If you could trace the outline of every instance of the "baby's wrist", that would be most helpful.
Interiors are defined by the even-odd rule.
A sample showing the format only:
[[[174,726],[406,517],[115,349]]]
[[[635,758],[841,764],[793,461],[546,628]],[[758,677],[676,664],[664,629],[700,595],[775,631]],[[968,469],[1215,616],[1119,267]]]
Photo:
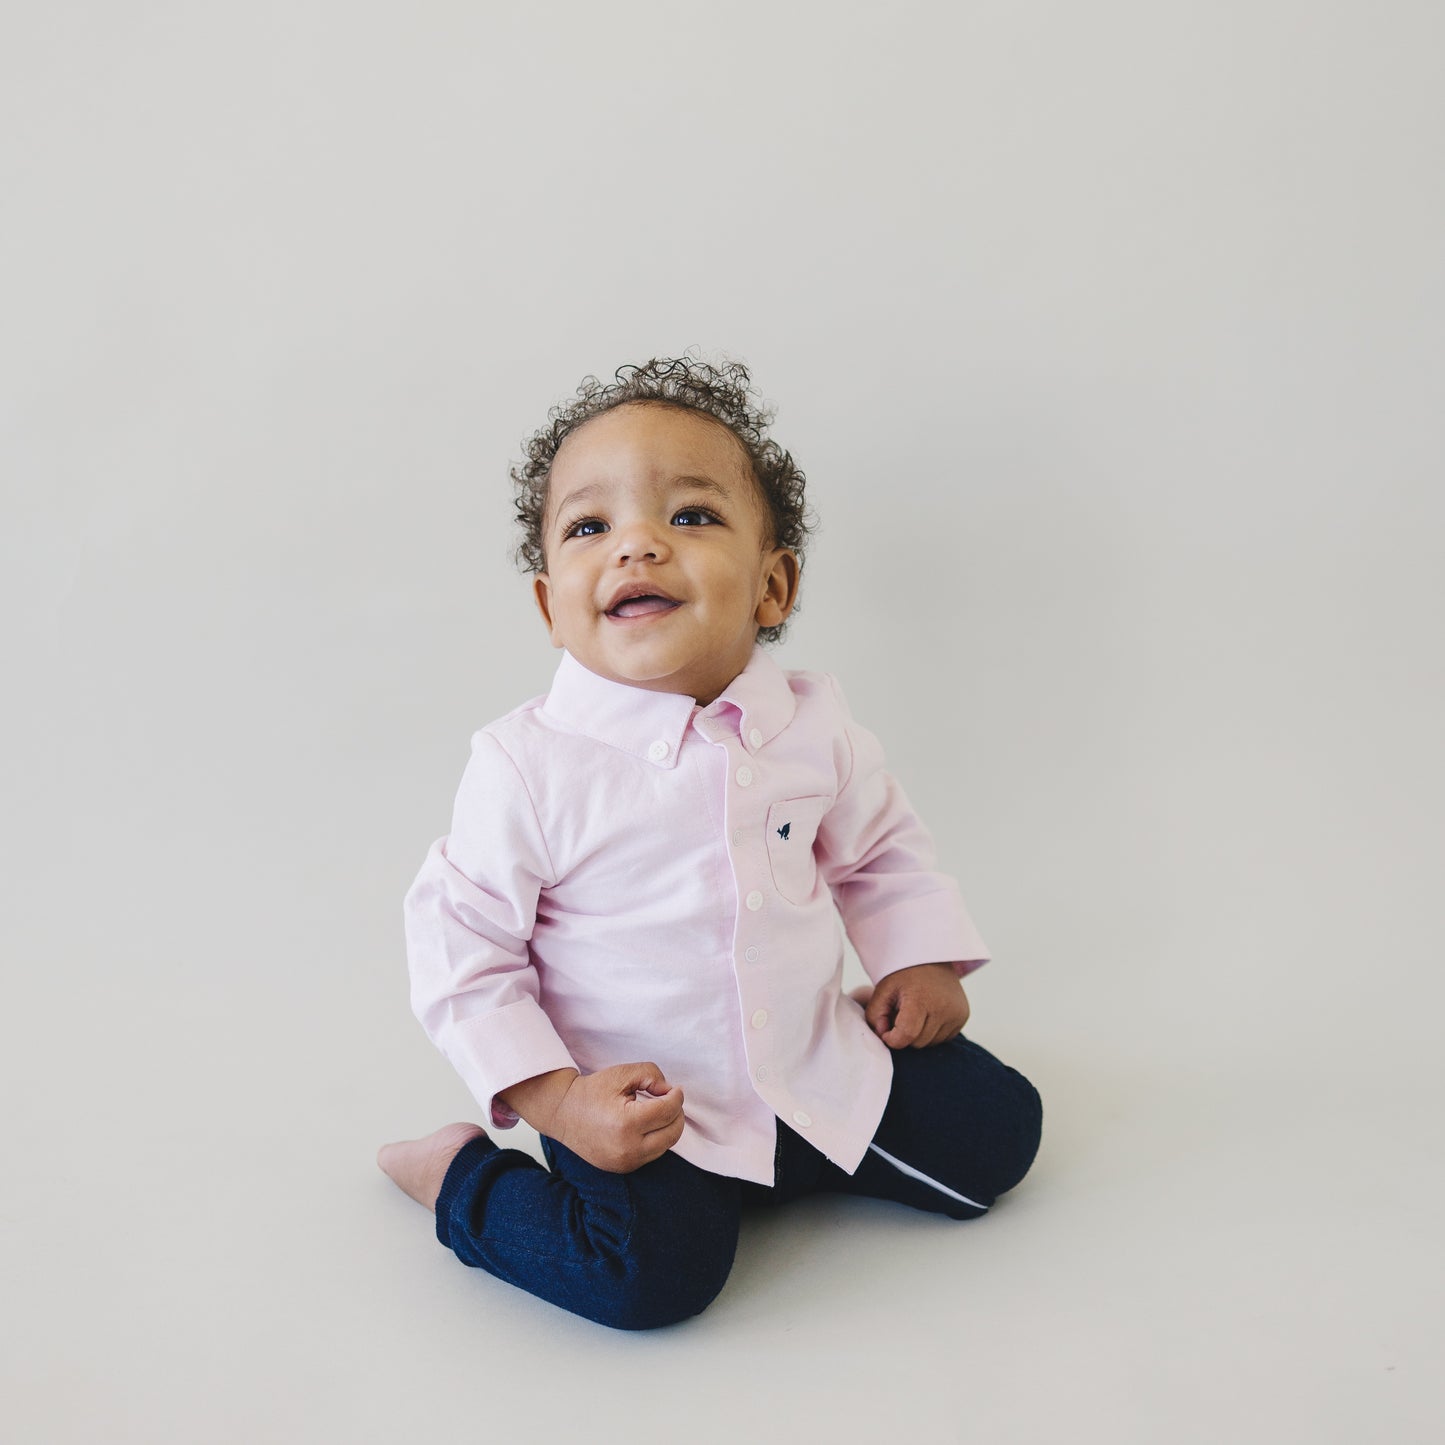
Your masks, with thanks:
[[[564,1078],[551,1101],[551,1111],[547,1128],[539,1131],[560,1143],[567,1144],[572,1132],[568,1126],[568,1116],[565,1105],[572,1088],[581,1076],[579,1071],[573,1070],[562,1071]]]
[[[578,1070],[568,1067],[537,1075],[513,1085],[499,1094],[499,1099],[539,1133],[563,1142],[560,1137],[562,1103],[579,1074]]]

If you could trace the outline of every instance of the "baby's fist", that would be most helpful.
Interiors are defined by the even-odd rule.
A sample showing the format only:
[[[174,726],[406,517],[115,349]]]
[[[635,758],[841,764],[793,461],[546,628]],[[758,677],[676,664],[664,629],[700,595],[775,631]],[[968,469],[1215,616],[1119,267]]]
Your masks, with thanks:
[[[684,1125],[682,1089],[668,1084],[661,1070],[653,1063],[644,1062],[610,1067],[575,1079],[556,1110],[554,1138],[593,1165],[608,1172],[629,1173],[660,1156],[680,1140]]]
[[[970,1006],[954,967],[948,963],[930,963],[897,970],[871,989],[857,989],[852,996],[864,1007],[866,1021],[890,1049],[927,1047],[948,1041],[959,1033],[970,1018]]]

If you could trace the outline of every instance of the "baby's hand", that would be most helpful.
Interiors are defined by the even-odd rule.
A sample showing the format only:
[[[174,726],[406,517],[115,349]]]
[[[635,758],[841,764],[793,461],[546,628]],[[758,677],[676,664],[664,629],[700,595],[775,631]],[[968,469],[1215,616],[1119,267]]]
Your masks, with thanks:
[[[576,1076],[559,1102],[547,1133],[594,1166],[609,1172],[628,1173],[659,1157],[678,1142],[683,1130],[683,1095],[680,1087],[669,1086],[657,1065],[645,1062],[614,1066],[592,1074]]]
[[[903,968],[885,977],[876,987],[856,989],[850,996],[864,1006],[867,1022],[891,1049],[929,1047],[957,1036],[970,1017],[970,1004],[951,963],[932,963]]]

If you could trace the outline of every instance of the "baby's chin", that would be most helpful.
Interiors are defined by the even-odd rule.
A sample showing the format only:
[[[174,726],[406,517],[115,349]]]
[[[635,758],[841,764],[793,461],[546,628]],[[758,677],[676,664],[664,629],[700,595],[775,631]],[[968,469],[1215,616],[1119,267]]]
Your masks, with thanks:
[[[741,671],[743,667],[718,667],[716,660],[710,658],[696,663],[668,666],[661,663],[651,667],[640,661],[596,669],[601,675],[624,685],[655,692],[690,696],[700,705],[705,706],[716,698]]]
[[[641,626],[615,625],[604,616],[600,633],[577,639],[579,646],[570,649],[575,660],[595,674],[620,684],[650,691],[690,696],[703,707],[715,699],[746,667],[753,654],[758,632],[756,625],[719,643],[712,628],[708,636],[698,637],[699,630],[675,625],[686,618],[689,609],[681,607],[644,619]]]

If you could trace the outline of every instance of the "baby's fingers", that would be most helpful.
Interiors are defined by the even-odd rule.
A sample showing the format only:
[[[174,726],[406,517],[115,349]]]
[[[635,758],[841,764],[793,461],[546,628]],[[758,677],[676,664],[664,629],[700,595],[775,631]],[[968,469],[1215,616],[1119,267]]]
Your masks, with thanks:
[[[676,1117],[663,1126],[646,1132],[642,1137],[641,1146],[647,1161],[659,1157],[670,1149],[679,1141],[684,1130],[684,1119],[680,1109]]]
[[[682,1105],[682,1090],[674,1085],[664,1096],[653,1099],[637,1099],[628,1104],[628,1128],[634,1142],[631,1147],[635,1154],[634,1168],[662,1156],[679,1141],[684,1130],[684,1119]]]
[[[683,1092],[680,1087],[670,1086],[666,1092],[656,1097],[636,1097],[628,1104],[628,1110],[640,1131],[647,1133],[668,1128],[681,1120],[683,1109]]]
[[[927,1022],[927,1013],[921,1004],[906,996],[899,1003],[893,1027],[882,1035],[883,1040],[891,1049],[903,1048],[915,1042],[922,1034]]]
[[[653,1062],[639,1062],[614,1066],[601,1072],[608,1077],[609,1084],[616,1089],[618,1094],[630,1097],[640,1093],[655,1096],[665,1095],[670,1087],[661,1069]]]
[[[874,1032],[881,1036],[886,1034],[891,1022],[891,1018],[896,1002],[896,996],[893,990],[884,984],[873,990],[865,1007],[865,1019]]]
[[[928,1029],[914,1044],[915,1048],[932,1047],[947,1041],[960,1033],[961,1025],[945,1015],[938,1018],[930,1016]]]

